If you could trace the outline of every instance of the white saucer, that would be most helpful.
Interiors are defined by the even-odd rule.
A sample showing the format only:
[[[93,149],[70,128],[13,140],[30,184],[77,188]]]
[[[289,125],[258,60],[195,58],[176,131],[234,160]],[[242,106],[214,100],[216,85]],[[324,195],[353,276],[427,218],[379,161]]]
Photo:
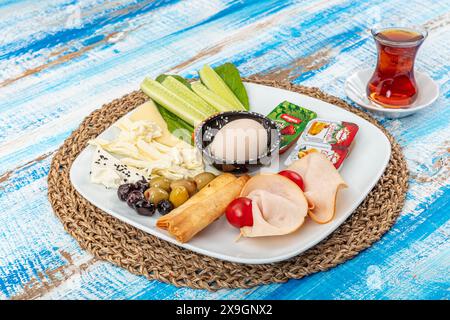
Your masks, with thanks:
[[[430,78],[427,74],[415,70],[415,76],[417,84],[419,88],[419,93],[417,99],[409,108],[403,109],[394,109],[384,108],[375,104],[368,99],[366,93],[366,87],[373,73],[373,69],[364,69],[355,73],[348,78],[345,83],[345,92],[348,97],[358,105],[371,111],[376,114],[389,118],[400,118],[408,116],[431,105],[439,96],[439,88],[436,82]]]

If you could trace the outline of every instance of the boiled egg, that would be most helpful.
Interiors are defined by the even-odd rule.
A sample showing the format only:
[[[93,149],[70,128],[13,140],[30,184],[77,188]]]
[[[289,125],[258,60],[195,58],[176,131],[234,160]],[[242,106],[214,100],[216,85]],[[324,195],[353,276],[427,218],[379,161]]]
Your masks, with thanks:
[[[230,122],[225,125],[218,131],[210,145],[210,152],[214,157],[225,160],[226,163],[244,163],[250,160],[255,160],[262,155],[267,153],[268,134],[267,131],[262,124],[252,119],[247,119],[238,119]]]

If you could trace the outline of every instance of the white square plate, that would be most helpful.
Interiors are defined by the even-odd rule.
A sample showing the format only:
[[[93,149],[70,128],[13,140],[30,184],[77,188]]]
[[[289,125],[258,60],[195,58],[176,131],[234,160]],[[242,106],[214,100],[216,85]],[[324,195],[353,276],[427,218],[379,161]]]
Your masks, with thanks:
[[[327,224],[317,224],[308,218],[301,228],[294,233],[283,236],[255,238],[243,238],[236,242],[239,230],[228,224],[225,217],[220,218],[194,237],[189,243],[180,244],[164,230],[158,229],[155,225],[158,215],[151,217],[140,216],[117,197],[116,190],[109,190],[100,185],[91,183],[89,173],[94,147],[89,146],[81,152],[72,165],[70,173],[71,182],[79,193],[94,205],[109,214],[144,231],[187,249],[206,255],[233,262],[251,264],[271,263],[287,259],[299,254],[318,243],[332,232],[348,218],[374,186],[384,172],[391,154],[391,146],[386,136],[377,127],[360,117],[339,107],[308,96],[281,89],[254,84],[246,83],[252,110],[266,115],[278,104],[286,100],[316,112],[319,117],[356,123],[359,127],[359,131],[354,142],[352,151],[344,163],[340,172],[349,187],[340,191],[337,200],[336,214],[334,220]],[[99,136],[110,140],[117,133],[117,129],[110,127]],[[283,164],[290,150],[280,158],[280,163]]]

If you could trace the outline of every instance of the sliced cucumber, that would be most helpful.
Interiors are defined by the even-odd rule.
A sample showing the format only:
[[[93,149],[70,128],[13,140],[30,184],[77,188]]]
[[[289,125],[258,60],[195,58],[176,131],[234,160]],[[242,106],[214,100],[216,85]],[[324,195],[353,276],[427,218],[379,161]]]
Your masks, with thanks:
[[[208,116],[218,111],[210,105],[204,100],[181,82],[172,76],[168,76],[162,81],[162,85],[185,101],[192,105],[196,107],[196,109]]]
[[[181,76],[174,74],[162,74],[155,78],[155,80],[160,83],[162,83],[168,76],[173,77],[179,81],[187,87],[190,88],[190,84],[186,79]]]
[[[216,109],[221,112],[228,111],[236,110],[236,108],[229,103],[229,102],[225,100],[220,96],[210,90],[199,81],[191,82],[191,86],[192,90],[206,101]]]
[[[196,125],[209,115],[201,113],[188,103],[177,96],[167,89],[157,81],[147,78],[141,83],[141,88],[143,91],[145,93],[159,104],[173,113],[193,126]]]
[[[223,98],[225,100],[236,110],[246,110],[242,104],[223,80],[209,65],[205,65],[199,72],[200,77],[203,83],[212,91]]]

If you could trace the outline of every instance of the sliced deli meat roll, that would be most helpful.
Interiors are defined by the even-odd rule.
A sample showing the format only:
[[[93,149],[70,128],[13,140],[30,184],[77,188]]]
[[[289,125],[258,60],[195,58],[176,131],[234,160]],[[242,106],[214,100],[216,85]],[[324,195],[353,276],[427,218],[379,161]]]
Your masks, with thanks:
[[[347,187],[345,182],[331,162],[322,154],[318,152],[316,153],[311,153],[305,156],[291,164],[288,169],[296,172],[302,176],[305,189],[305,195],[311,205],[309,212],[311,218],[318,223],[327,223],[333,219],[335,214],[336,197],[340,188]]]
[[[301,189],[293,182],[287,178],[277,174],[262,174],[253,177],[249,180],[242,190],[241,195],[252,200],[252,204],[253,226],[246,226],[241,228],[241,234],[246,237],[254,237],[284,235],[296,231],[303,223],[308,211],[308,202]]]

